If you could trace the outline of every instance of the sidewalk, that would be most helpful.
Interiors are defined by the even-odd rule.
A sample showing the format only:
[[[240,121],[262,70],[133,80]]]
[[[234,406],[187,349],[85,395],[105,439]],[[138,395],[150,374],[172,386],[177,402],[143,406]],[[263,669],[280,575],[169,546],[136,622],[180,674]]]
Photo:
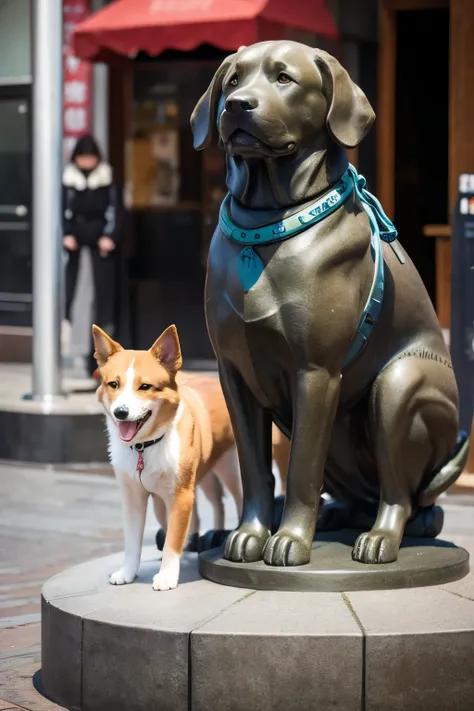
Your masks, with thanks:
[[[93,466],[77,465],[61,467],[26,465],[0,462],[0,711],[17,708],[33,711],[57,711],[59,707],[43,698],[34,688],[32,679],[41,666],[40,594],[43,583],[50,577],[75,564],[122,550],[121,512],[119,491],[108,465]],[[458,494],[474,494],[474,476],[464,474],[449,494],[439,501],[445,507],[446,521],[442,536],[469,549],[474,556],[474,496]],[[0,364],[0,404],[16,399],[30,388],[30,370],[29,366]],[[93,384],[83,379],[65,379],[66,388],[86,390],[68,397],[76,406],[90,408],[97,407]],[[198,494],[203,529],[211,528],[211,512],[208,502]],[[153,545],[157,526],[153,514],[149,512],[145,535],[145,545]],[[231,516],[226,523],[227,527],[235,527],[236,521]]]
[[[0,463],[0,711],[12,708],[12,702],[31,711],[52,711],[59,708],[39,695],[33,686],[32,679],[41,666],[40,641],[40,594],[43,583],[50,577],[75,564],[122,550],[121,508],[119,491],[114,478],[95,473],[81,465],[82,474],[48,466],[40,467],[23,466]],[[199,510],[204,530],[211,527],[211,505],[198,493]],[[149,509],[145,534],[145,545],[153,545],[157,527],[153,514]],[[237,520],[228,514],[227,526],[234,527]]]
[[[39,411],[41,407],[40,403],[23,399],[24,395],[30,394],[32,390],[32,368],[30,364],[7,363],[0,363],[0,410],[7,411]],[[97,384],[95,380],[87,377],[80,367],[72,367],[65,370],[62,384],[63,390],[67,397],[54,403],[54,410],[58,412],[72,412],[98,414],[102,413],[102,409],[97,400],[96,394]]]
[[[48,468],[32,469],[0,464],[0,698],[35,711],[44,711],[59,708],[44,699],[33,688],[32,677],[40,667],[40,591],[45,580],[71,565],[121,549],[120,503],[118,491],[113,478],[86,474],[68,474]],[[0,709],[9,708],[0,701]]]
[[[33,686],[32,679],[41,666],[40,641],[40,592],[44,580],[72,565],[121,550],[122,542],[120,499],[117,485],[113,477],[87,472],[77,474],[48,466],[33,468],[0,463],[0,711],[12,708],[12,703],[33,711],[52,711],[58,707],[40,696]],[[474,552],[474,498],[451,495],[442,499],[446,514],[446,524],[442,535]],[[150,511],[145,534],[145,544],[153,544],[157,526]],[[206,501],[199,496],[200,512],[204,528],[210,527],[211,511]],[[237,521],[228,515],[227,526],[233,527]]]

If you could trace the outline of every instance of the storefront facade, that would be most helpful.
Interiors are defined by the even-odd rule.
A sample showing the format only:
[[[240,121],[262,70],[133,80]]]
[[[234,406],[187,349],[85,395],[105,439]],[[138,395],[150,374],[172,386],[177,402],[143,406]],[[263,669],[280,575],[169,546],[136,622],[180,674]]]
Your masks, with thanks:
[[[110,157],[117,175],[122,182],[128,229],[124,231],[124,239],[129,241],[129,273],[131,289],[132,335],[135,347],[146,348],[170,322],[178,325],[184,354],[191,360],[213,359],[204,321],[203,296],[207,249],[217,217],[218,205],[225,194],[223,154],[214,145],[202,153],[194,152],[189,122],[189,117],[199,96],[205,91],[221,61],[220,53],[209,49],[207,58],[182,55],[169,58],[165,56],[154,61],[136,60],[123,70],[111,69],[110,86]],[[124,115],[123,126],[114,125],[112,105]]]
[[[0,343],[0,358],[4,347],[5,338],[12,328],[25,329],[31,326],[32,285],[31,280],[31,208],[32,200],[31,167],[31,90],[32,79],[30,39],[30,0],[0,0]]]
[[[378,138],[378,195],[390,216],[395,218],[403,242],[422,275],[435,305],[440,322],[448,338],[451,319],[451,273],[452,261],[451,228],[460,175],[474,172],[474,142],[472,134],[472,119],[474,108],[474,2],[470,0],[380,0],[380,20],[379,95],[378,116],[380,128]],[[466,470],[474,472],[474,448],[471,443],[471,455]]]
[[[474,25],[474,3],[470,0],[380,0],[380,36],[378,121],[380,126],[378,148],[378,192],[388,212],[401,227],[401,233],[410,235],[405,240],[406,247],[419,268],[432,296],[442,327],[450,329],[451,258],[450,227],[460,173],[474,171],[474,144],[471,127],[474,104],[474,45],[471,38]]]
[[[202,367],[206,360],[211,366],[213,357],[204,321],[203,294],[208,246],[217,221],[219,206],[225,194],[225,164],[223,152],[214,144],[201,153],[193,151],[189,118],[196,102],[208,86],[217,67],[229,52],[204,43],[191,51],[167,50],[155,57],[141,51],[133,58],[111,57],[109,69],[109,156],[118,180],[122,184],[127,216],[123,237],[129,254],[132,338],[134,348],[148,347],[158,333],[170,323],[177,323],[187,364]],[[332,3],[333,17],[339,29],[339,37],[333,38],[288,27],[280,27],[274,37],[292,39],[325,49],[340,58],[367,93],[372,103],[376,104],[377,8],[375,0],[363,2],[364,13],[354,13],[350,2]],[[375,131],[361,148],[350,157],[368,177],[370,186],[375,184]],[[314,7],[321,5],[315,0]]]
[[[225,188],[224,156],[215,145],[200,154],[193,150],[188,116],[227,52],[207,45],[190,52],[168,51],[153,58],[143,53],[106,64],[80,62],[71,49],[71,38],[76,25],[90,13],[112,3],[107,0],[64,0],[64,161],[78,136],[92,129],[113,165],[117,180],[123,189],[126,214],[123,237],[128,266],[130,344],[144,348],[162,327],[173,321],[179,325],[184,351],[193,360],[213,359],[204,322],[202,299],[207,251]],[[31,156],[31,92],[33,71],[31,65],[31,0],[0,0],[0,269],[0,360],[30,360],[31,351],[32,285],[31,212],[32,201]],[[350,2],[334,1],[329,3],[341,37],[334,39],[288,28],[274,36],[284,36],[318,46],[338,55],[375,104],[376,0],[364,0],[364,11],[351,17]],[[90,273],[80,281],[81,323],[77,324],[79,352],[87,352],[86,312],[92,299]],[[357,155],[350,156],[373,183],[375,179],[375,133]],[[315,9],[322,0],[313,0]],[[272,32],[271,22],[265,32]]]
[[[34,186],[32,182],[32,89],[34,78],[32,63],[32,0],[0,0],[0,361],[29,361],[31,357],[32,329],[32,207]],[[75,26],[94,10],[103,6],[102,0],[63,0],[64,101],[63,122],[65,161],[78,136],[93,129],[94,119],[94,76],[100,72],[89,63],[80,61],[70,52],[70,42]],[[102,103],[99,95],[99,102],[105,109],[106,97]]]

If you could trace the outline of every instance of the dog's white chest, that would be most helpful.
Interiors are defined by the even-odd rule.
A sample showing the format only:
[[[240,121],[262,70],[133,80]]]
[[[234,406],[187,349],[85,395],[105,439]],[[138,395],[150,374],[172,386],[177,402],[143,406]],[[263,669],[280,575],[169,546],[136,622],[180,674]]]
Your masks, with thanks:
[[[179,435],[175,428],[170,428],[165,434],[162,440],[147,447],[140,453],[123,442],[120,438],[115,426],[111,424],[108,428],[109,438],[109,457],[114,470],[122,473],[137,481],[141,481],[142,486],[150,493],[164,494],[174,492],[176,480],[179,473],[180,447]],[[143,470],[138,464],[142,458]]]

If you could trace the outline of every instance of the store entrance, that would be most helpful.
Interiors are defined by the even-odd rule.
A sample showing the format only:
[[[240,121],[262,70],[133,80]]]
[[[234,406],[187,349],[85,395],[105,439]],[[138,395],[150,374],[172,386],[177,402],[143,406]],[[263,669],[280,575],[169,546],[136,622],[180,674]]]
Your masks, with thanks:
[[[204,289],[208,247],[217,221],[219,206],[225,194],[225,154],[217,147],[217,139],[204,152],[196,152],[193,147],[189,119],[195,104],[207,88],[221,59],[209,60],[176,59],[135,64],[125,79],[126,107],[121,146],[124,201],[127,213],[127,225],[125,237],[131,240],[129,267],[131,290],[131,318],[134,346],[139,349],[148,348],[161,331],[172,323],[176,324],[180,337],[186,367],[206,367],[213,363],[214,355],[208,338],[204,312]],[[118,153],[110,151],[112,160]]]
[[[439,308],[436,297],[436,277],[435,240],[424,235],[424,226],[432,224],[448,224],[448,173],[449,65],[449,8],[401,11],[397,13],[397,65],[396,88],[395,153],[395,221],[402,243],[413,260],[435,305]]]
[[[31,326],[32,316],[32,270],[31,213],[32,194],[31,163],[30,104],[30,88],[21,86],[13,88],[0,87],[0,326]]]

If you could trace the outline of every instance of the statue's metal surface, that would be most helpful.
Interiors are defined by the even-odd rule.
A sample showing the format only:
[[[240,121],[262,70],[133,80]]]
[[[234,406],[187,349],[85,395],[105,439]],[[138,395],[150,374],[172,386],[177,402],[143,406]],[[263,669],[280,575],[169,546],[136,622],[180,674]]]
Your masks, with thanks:
[[[468,443],[458,432],[458,393],[449,355],[430,299],[413,263],[387,227],[388,239],[373,240],[376,230],[355,170],[352,177],[354,188],[320,220],[307,220],[317,200],[339,189],[348,176],[347,148],[358,146],[376,119],[368,100],[335,58],[322,51],[291,41],[264,42],[240,50],[223,62],[191,116],[195,149],[204,149],[217,133],[226,151],[228,198],[210,248],[205,301],[208,330],[218,361],[219,373],[235,431],[244,488],[244,508],[239,527],[226,540],[225,559],[249,563],[262,560],[269,566],[300,566],[309,562],[322,488],[340,502],[346,502],[351,517],[374,509],[372,529],[359,535],[351,553],[356,562],[377,564],[396,561],[407,522],[422,514],[459,475],[467,459]],[[272,534],[274,481],[271,470],[271,420],[292,438],[286,499],[278,530]],[[295,214],[303,225],[288,237],[279,233]],[[378,248],[381,256],[382,291],[376,292]],[[257,240],[273,231],[276,239]],[[370,313],[376,301],[382,305]]]

